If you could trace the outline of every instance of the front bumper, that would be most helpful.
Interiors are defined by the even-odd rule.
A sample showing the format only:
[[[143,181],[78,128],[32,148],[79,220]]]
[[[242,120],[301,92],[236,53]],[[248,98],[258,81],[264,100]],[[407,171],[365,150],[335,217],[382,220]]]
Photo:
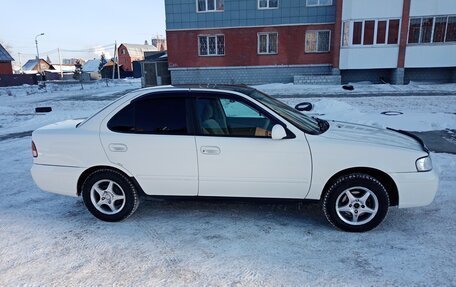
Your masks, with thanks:
[[[56,193],[69,196],[77,197],[77,183],[80,176],[84,170],[84,168],[75,167],[55,166],[49,165],[33,164],[31,171],[32,177],[38,187],[44,191],[49,192]]]
[[[399,195],[399,208],[403,208],[416,207],[428,205],[433,201],[439,186],[439,180],[437,172],[433,168],[433,170],[426,172],[395,173],[390,174],[397,186]]]

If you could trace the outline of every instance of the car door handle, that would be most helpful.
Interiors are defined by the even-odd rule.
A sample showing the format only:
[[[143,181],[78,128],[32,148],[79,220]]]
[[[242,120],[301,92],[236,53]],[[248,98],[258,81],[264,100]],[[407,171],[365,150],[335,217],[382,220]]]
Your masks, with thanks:
[[[110,151],[115,152],[126,152],[128,149],[126,145],[125,144],[117,143],[113,143],[109,144],[109,147]]]
[[[219,147],[213,146],[202,146],[201,149],[200,148],[202,154],[209,155],[217,155],[221,153],[221,151]]]

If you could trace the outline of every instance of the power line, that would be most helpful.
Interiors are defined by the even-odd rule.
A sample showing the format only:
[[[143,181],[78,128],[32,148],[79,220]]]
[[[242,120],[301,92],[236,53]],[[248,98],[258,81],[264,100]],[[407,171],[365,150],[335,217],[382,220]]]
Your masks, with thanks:
[[[91,53],[96,52],[100,50],[106,50],[111,49],[115,46],[114,42],[113,44],[109,44],[97,46],[85,49],[60,49],[61,52],[84,53]],[[58,48],[53,49],[48,51],[40,52],[40,54],[52,55],[58,53]],[[36,56],[36,54],[32,53],[26,53],[18,52],[18,54],[26,56]]]

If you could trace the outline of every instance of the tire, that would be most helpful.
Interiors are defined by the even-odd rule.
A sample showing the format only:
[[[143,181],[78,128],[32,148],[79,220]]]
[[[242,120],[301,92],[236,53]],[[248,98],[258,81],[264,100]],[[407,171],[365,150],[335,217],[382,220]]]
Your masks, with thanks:
[[[345,231],[354,232],[365,232],[371,230],[376,227],[383,221],[387,214],[389,206],[389,197],[386,188],[376,179],[370,175],[359,173],[355,173],[342,176],[331,185],[325,194],[322,203],[322,209],[328,221],[335,227]]]
[[[101,220],[111,222],[117,222],[125,219],[134,213],[139,205],[139,198],[138,193],[134,185],[128,177],[118,171],[107,169],[101,169],[93,172],[87,177],[82,186],[82,195],[83,201],[86,207],[92,215]]]

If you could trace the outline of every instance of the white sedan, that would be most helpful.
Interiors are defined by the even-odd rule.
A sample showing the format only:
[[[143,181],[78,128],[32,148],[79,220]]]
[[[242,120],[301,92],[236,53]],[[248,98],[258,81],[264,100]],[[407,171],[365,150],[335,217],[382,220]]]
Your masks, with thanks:
[[[88,210],[97,218],[107,221],[120,221],[131,215],[139,205],[140,196],[237,197],[262,198],[281,198],[301,200],[320,200],[324,214],[331,224],[343,230],[358,232],[370,230],[382,222],[390,206],[402,208],[428,205],[432,202],[438,187],[438,177],[432,166],[428,150],[419,139],[403,131],[389,130],[337,121],[328,121],[307,116],[279,101],[254,89],[240,86],[188,87],[168,87],[142,89],[129,93],[85,120],[70,120],[46,126],[33,132],[32,138],[33,166],[31,171],[34,181],[42,190],[71,196],[81,196]]]

